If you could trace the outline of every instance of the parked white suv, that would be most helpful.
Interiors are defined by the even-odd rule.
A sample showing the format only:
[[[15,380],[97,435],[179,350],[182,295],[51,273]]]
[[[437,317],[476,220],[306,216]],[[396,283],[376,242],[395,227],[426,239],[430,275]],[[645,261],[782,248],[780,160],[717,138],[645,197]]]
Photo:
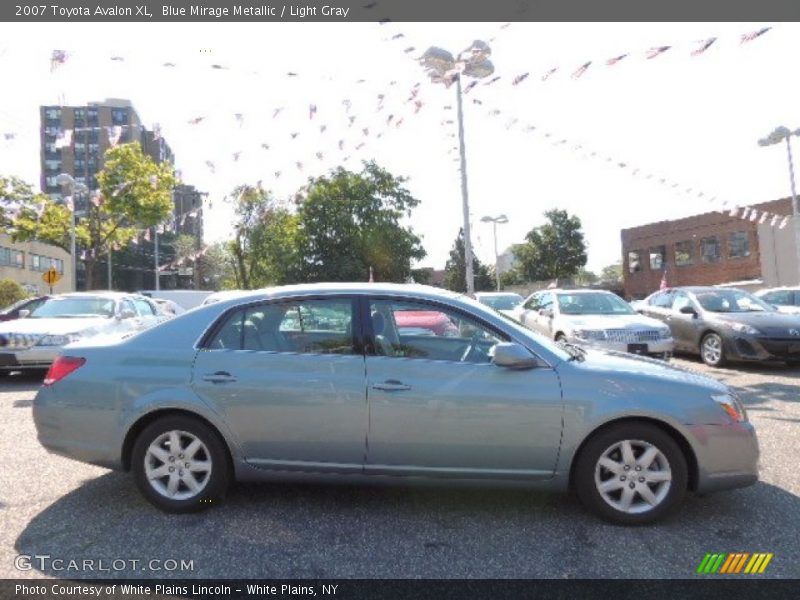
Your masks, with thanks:
[[[673,339],[670,329],[659,321],[639,314],[626,302],[612,292],[601,290],[574,290],[554,289],[540,291],[531,295],[514,312],[514,318],[530,329],[545,335],[555,340],[623,352],[628,352],[668,360],[673,353]]]

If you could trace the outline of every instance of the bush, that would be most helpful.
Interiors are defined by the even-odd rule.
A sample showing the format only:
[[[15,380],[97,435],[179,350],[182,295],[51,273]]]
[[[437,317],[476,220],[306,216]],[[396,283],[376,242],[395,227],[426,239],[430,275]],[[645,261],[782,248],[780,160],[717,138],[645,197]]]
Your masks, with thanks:
[[[0,307],[6,307],[30,295],[19,283],[9,279],[2,279],[0,282]]]

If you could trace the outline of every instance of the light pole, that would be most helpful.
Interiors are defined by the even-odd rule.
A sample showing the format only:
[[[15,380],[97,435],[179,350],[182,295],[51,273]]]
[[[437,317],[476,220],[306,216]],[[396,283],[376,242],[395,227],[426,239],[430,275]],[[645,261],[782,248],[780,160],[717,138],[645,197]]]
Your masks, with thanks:
[[[56,178],[56,183],[69,189],[72,205],[70,208],[70,244],[71,266],[71,273],[73,290],[77,290],[77,270],[75,229],[76,225],[75,214],[76,211],[74,194],[79,191],[87,191],[88,189],[84,184],[76,182],[72,176],[66,173],[61,173]]]
[[[493,225],[493,236],[495,260],[495,267],[497,291],[499,292],[501,288],[499,265],[499,257],[497,243],[497,224],[504,224],[508,223],[508,218],[504,213],[495,217],[485,216],[481,218],[481,222],[491,222]]]
[[[784,126],[779,126],[765,138],[759,139],[758,144],[763,147],[779,144],[785,140],[786,143],[792,201],[793,227],[795,236],[795,249],[798,271],[798,283],[800,283],[800,201],[797,196],[795,182],[793,158],[791,144],[791,137],[796,136],[800,137],[800,128],[793,131]]]
[[[474,295],[474,280],[467,179],[461,79],[462,75],[478,79],[491,75],[494,71],[494,66],[488,59],[491,53],[490,47],[484,41],[476,40],[471,46],[454,58],[450,52],[437,47],[431,47],[419,59],[434,83],[444,83],[447,88],[455,82],[456,87],[457,113],[460,157],[463,222],[465,249],[466,278],[467,294]]]

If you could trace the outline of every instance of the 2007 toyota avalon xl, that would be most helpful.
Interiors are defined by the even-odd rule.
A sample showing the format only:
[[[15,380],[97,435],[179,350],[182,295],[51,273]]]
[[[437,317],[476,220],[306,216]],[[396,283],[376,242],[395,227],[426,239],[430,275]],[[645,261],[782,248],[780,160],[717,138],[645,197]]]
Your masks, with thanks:
[[[222,498],[233,480],[388,480],[442,479],[574,490],[588,510],[608,520],[629,525],[654,522],[676,508],[689,490],[703,493],[752,485],[757,479],[758,446],[754,429],[736,395],[722,383],[648,358],[560,346],[467,297],[423,286],[382,284],[316,284],[258,290],[194,310],[134,336],[100,345],[87,341],[67,346],[52,366],[33,404],[40,443],[52,452],[108,468],[130,470],[143,495],[156,506],[173,513],[198,510]],[[441,312],[452,324],[447,334],[398,330],[397,323],[405,312]]]

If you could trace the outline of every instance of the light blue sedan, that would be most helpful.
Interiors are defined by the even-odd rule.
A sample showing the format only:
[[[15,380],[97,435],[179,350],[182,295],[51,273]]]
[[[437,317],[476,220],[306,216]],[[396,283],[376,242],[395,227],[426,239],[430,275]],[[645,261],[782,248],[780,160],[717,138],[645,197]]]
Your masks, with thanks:
[[[754,429],[736,395],[720,382],[651,359],[559,346],[469,298],[424,286],[381,284],[317,284],[260,290],[202,307],[129,338],[100,345],[88,341],[68,346],[53,365],[35,400],[33,413],[40,441],[49,451],[100,466],[131,471],[144,497],[162,509],[175,512],[196,511],[220,500],[233,480],[410,480],[414,478],[522,485],[558,490],[573,489],[588,509],[603,518],[628,525],[653,522],[676,508],[688,490],[704,493],[750,485],[757,481],[758,446]],[[459,333],[445,336],[399,331],[397,324],[404,312],[441,312]]]

